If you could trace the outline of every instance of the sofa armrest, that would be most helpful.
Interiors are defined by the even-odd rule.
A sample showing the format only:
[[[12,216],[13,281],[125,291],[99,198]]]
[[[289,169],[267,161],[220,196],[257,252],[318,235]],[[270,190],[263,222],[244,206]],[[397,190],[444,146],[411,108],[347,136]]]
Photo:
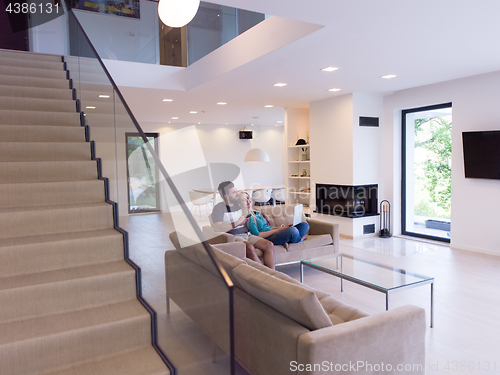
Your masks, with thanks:
[[[340,231],[339,224],[336,224],[328,222],[310,218],[308,218],[307,221],[310,227],[309,233],[312,235],[326,234],[330,234],[332,237],[334,249],[334,253],[340,253]]]
[[[246,258],[246,246],[244,242],[240,241],[236,241],[234,242],[215,244],[214,247],[221,251],[234,256],[238,258],[242,259]]]
[[[366,365],[384,365],[387,372],[389,364],[394,374],[398,365],[409,366],[402,371],[396,371],[401,374],[425,374],[425,338],[426,326],[424,309],[411,305],[401,307],[366,317],[305,333],[299,337],[298,348],[298,364],[305,364],[328,364],[330,370],[302,371],[297,371],[297,374],[326,374],[340,373],[335,370],[335,365],[342,366],[342,374],[360,374],[381,373]]]
[[[202,229],[205,237],[208,241],[212,245],[224,243],[230,243],[235,242],[235,236],[224,232],[218,232],[214,230],[211,226],[204,226]]]

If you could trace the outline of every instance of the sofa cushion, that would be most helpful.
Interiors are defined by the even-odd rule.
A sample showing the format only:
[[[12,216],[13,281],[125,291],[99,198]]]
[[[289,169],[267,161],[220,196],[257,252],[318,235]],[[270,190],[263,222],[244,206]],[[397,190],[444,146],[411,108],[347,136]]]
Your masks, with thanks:
[[[342,302],[328,295],[327,297],[320,299],[320,303],[324,309],[329,318],[333,325],[334,325],[354,320],[365,317],[369,315],[361,310],[357,309]]]
[[[181,243],[189,243],[185,237],[177,232],[173,232],[169,237],[176,248],[179,254],[196,264],[202,267],[218,277],[219,275],[212,261],[208,255],[202,243],[195,243],[189,246],[183,247],[181,249]],[[226,253],[210,245],[215,255],[230,277],[237,286],[241,287],[235,279],[232,272],[233,268],[241,264],[246,264],[245,261],[232,255]]]
[[[331,322],[313,291],[302,286],[277,278],[248,265],[241,264],[233,269],[233,274],[246,292],[266,304],[311,330],[332,326]]]
[[[303,284],[299,281],[294,279],[288,275],[282,272],[275,270],[273,270],[263,265],[252,260],[247,258],[245,260],[247,264],[263,272],[282,280],[289,282],[293,284],[299,285],[305,288],[313,291],[320,302],[322,298],[329,297],[331,294],[318,290],[314,289],[308,286]]]
[[[320,235],[309,235],[307,239],[298,243],[293,243],[289,244],[288,252],[302,251],[305,250],[333,244],[332,238],[330,234],[322,234]]]

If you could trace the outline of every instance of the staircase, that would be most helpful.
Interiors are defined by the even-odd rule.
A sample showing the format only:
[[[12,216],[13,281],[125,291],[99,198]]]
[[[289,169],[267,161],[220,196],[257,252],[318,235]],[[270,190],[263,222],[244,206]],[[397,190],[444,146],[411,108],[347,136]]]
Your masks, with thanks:
[[[85,135],[60,56],[0,50],[0,375],[7,375],[82,375],[86,374],[125,375],[165,375],[171,373],[151,344],[151,316],[136,298],[135,270],[124,261],[123,235],[114,229],[113,206],[105,202],[104,182],[97,179],[96,161],[91,160],[90,144],[85,141]]]

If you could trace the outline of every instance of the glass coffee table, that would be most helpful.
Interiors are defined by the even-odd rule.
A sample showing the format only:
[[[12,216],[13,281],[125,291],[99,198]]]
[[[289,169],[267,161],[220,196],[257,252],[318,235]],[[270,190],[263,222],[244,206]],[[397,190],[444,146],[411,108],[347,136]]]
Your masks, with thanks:
[[[300,282],[303,282],[303,271],[304,265],[341,278],[341,291],[344,292],[344,279],[386,294],[386,310],[389,310],[389,296],[393,293],[407,289],[430,284],[430,327],[433,327],[433,288],[434,278],[420,275],[397,268],[391,267],[348,255],[344,254],[335,254],[337,255],[314,258],[300,261]]]

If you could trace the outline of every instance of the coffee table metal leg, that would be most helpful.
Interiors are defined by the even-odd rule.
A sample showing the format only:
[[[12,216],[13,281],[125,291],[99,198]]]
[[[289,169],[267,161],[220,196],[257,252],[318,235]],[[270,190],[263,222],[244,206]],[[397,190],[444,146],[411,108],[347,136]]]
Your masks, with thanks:
[[[300,282],[303,283],[303,264],[301,261],[300,266]]]
[[[341,278],[341,292],[345,291],[344,290],[344,280],[345,279]],[[341,257],[340,262],[340,268],[342,274],[343,272],[343,262]]]
[[[389,293],[386,293],[386,310],[389,310]]]
[[[433,282],[431,282],[431,303],[430,307],[431,311],[430,320],[430,327],[433,328],[434,320],[434,303],[433,286]]]

